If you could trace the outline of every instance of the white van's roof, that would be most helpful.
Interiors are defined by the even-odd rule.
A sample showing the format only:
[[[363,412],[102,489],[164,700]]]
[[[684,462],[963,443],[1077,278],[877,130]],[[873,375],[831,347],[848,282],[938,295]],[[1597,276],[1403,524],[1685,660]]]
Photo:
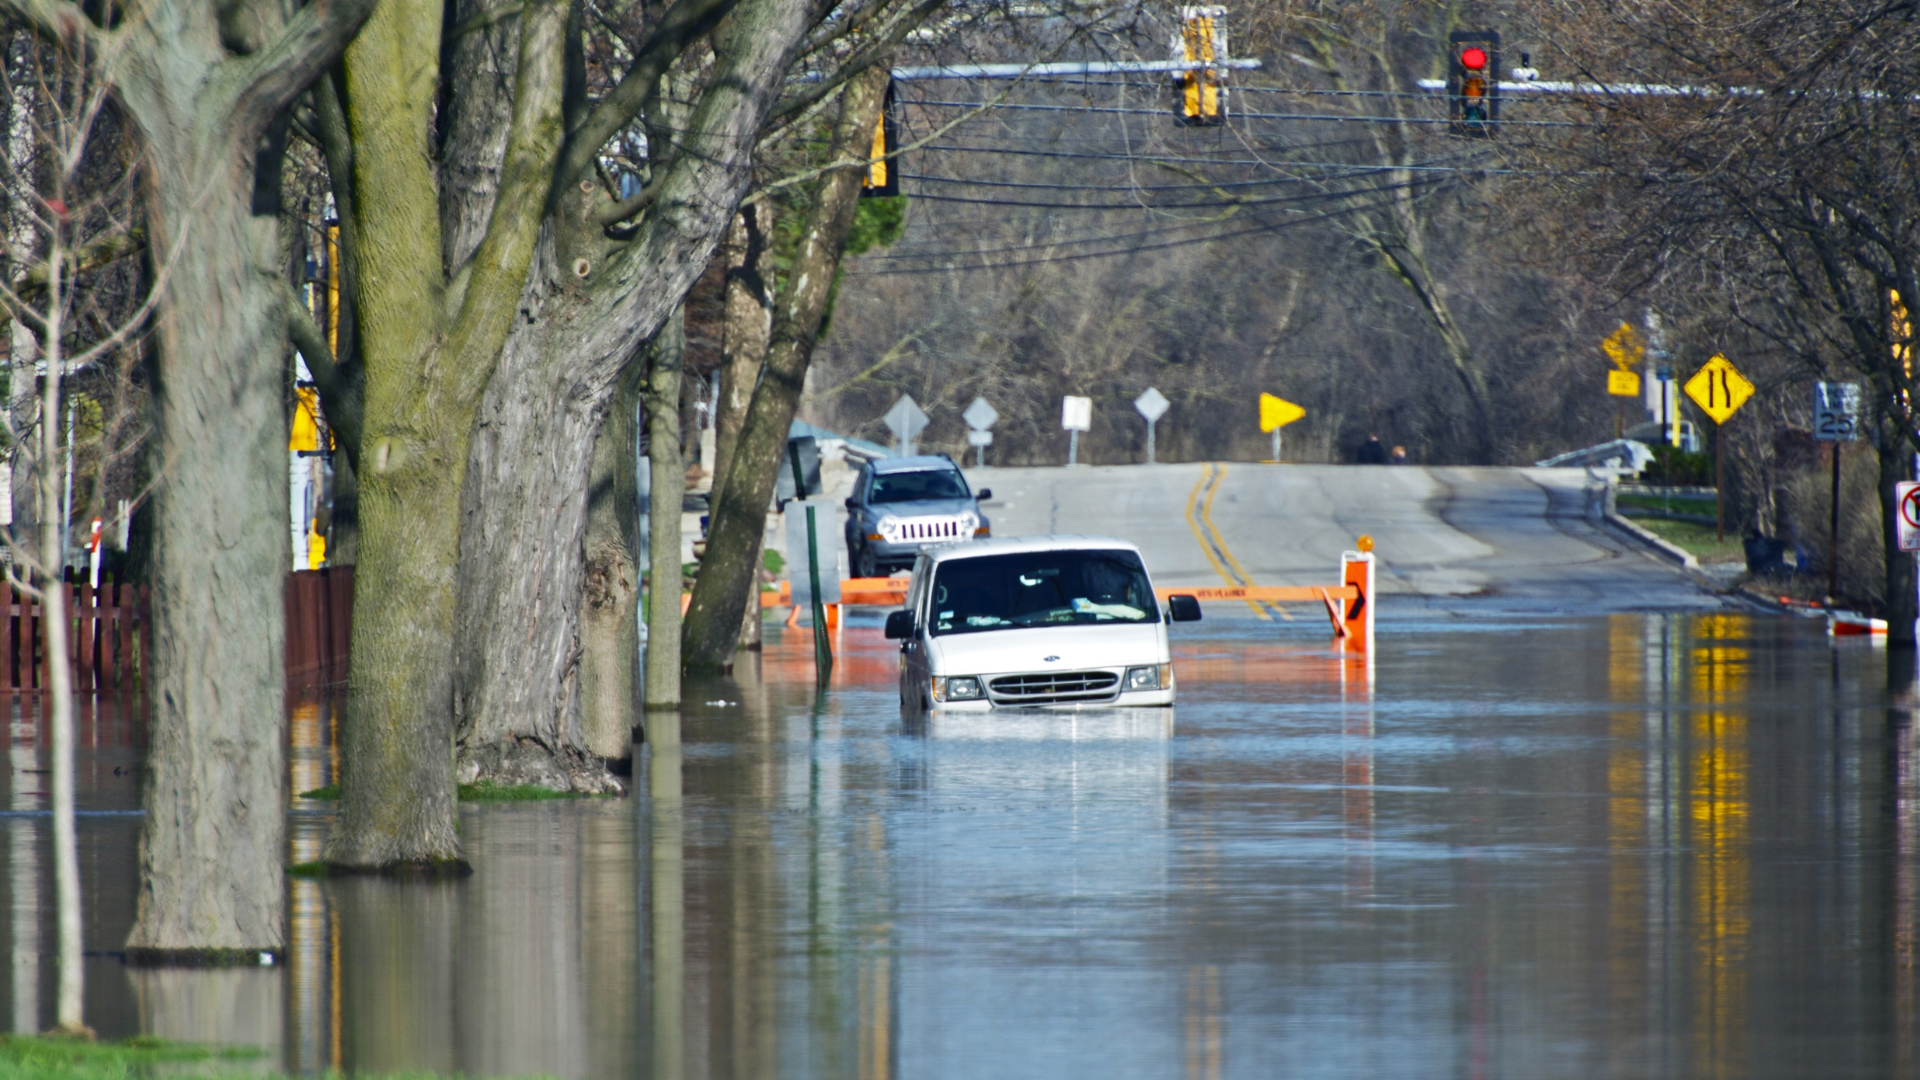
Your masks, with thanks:
[[[1126,550],[1139,554],[1139,549],[1134,543],[1113,537],[1072,534],[1057,534],[1043,536],[992,538],[944,544],[928,548],[927,553],[933,562],[992,555],[1063,550]]]

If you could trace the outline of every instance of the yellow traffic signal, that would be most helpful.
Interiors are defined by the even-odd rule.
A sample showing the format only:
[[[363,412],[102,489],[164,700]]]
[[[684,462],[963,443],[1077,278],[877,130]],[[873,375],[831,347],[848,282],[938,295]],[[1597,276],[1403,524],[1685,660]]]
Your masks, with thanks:
[[[861,197],[890,197],[899,195],[899,172],[902,165],[901,156],[890,156],[898,147],[898,137],[893,117],[895,96],[893,83],[890,79],[885,93],[882,110],[876,124],[870,155],[871,160],[862,188]]]
[[[1188,68],[1176,74],[1180,92],[1176,115],[1181,123],[1193,126],[1213,126],[1223,123],[1225,91],[1222,86],[1223,68],[1218,66],[1227,56],[1226,30],[1220,19],[1226,14],[1223,7],[1188,7],[1181,10],[1181,30],[1176,59],[1207,66]]]

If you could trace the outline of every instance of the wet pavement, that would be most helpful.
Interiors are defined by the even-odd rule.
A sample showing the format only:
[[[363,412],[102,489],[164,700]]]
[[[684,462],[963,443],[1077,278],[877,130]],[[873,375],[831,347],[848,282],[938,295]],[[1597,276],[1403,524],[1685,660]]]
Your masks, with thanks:
[[[1815,621],[1721,613],[1466,618],[1387,600],[1374,665],[1330,651],[1320,627],[1210,605],[1206,622],[1176,626],[1177,709],[984,716],[904,726],[896,707],[893,652],[870,615],[842,630],[835,688],[817,708],[804,633],[771,642],[757,672],[689,688],[683,759],[652,761],[654,798],[462,807],[460,829],[476,874],[455,884],[291,881],[292,943],[285,963],[267,970],[128,972],[115,957],[131,916],[139,732],[108,702],[82,730],[82,860],[88,888],[89,1020],[103,1032],[259,1043],[272,1051],[262,1067],[578,1077],[1888,1077],[1920,1071],[1914,943],[1920,916],[1920,762],[1907,702],[1889,700],[1885,650],[1829,643]],[[16,710],[4,801],[0,920],[14,964],[0,987],[0,1013],[16,1031],[45,1027],[52,1011],[52,892],[37,724]],[[329,705],[295,708],[294,788],[318,787],[331,773]],[[316,852],[330,804],[296,806],[292,861]]]

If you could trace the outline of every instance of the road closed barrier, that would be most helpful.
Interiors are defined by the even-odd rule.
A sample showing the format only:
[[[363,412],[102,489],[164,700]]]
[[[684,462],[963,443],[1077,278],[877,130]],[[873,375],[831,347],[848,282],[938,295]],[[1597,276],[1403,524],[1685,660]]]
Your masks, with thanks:
[[[1342,553],[1340,584],[1320,586],[1275,586],[1169,587],[1156,589],[1156,595],[1163,602],[1172,595],[1187,595],[1203,602],[1233,601],[1257,604],[1305,603],[1322,605],[1328,614],[1334,635],[1344,648],[1360,651],[1371,651],[1374,639],[1374,610],[1375,562],[1371,537],[1361,536],[1355,550]]]

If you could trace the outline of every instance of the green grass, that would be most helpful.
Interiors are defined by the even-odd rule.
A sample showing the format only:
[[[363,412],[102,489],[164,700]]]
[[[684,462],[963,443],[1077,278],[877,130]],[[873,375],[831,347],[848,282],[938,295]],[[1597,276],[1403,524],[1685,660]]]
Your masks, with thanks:
[[[572,792],[557,791],[533,785],[499,785],[485,780],[479,783],[459,785],[458,797],[461,801],[476,802],[500,802],[537,801],[578,797]],[[338,800],[340,796],[339,784],[331,784],[299,794],[299,799]]]
[[[478,783],[459,785],[458,792],[460,800],[472,802],[501,802],[538,801],[575,798],[575,793],[557,791],[533,785],[500,785],[485,780]]]
[[[259,1080],[282,1075],[262,1072],[253,1063],[266,1052],[257,1047],[225,1047],[166,1042],[146,1035],[106,1043],[56,1037],[0,1034],[0,1080],[145,1080],[156,1077],[244,1078]],[[382,1074],[382,1080],[436,1080],[435,1074],[425,1073]],[[339,1073],[326,1076],[339,1080]]]
[[[1715,540],[1715,526],[1660,519],[1636,519],[1636,524],[1691,553],[1701,562],[1744,562],[1745,552],[1739,535],[1729,533],[1725,540]]]
[[[1715,499],[1710,496],[1662,496],[1638,494],[1621,494],[1616,496],[1616,507],[1623,509],[1650,509],[1684,513],[1702,514],[1712,516],[1717,512]]]
[[[0,1035],[0,1080],[32,1078],[39,1080],[117,1080],[156,1076],[227,1076],[253,1072],[239,1064],[263,1056],[258,1048],[215,1047],[167,1042],[144,1036],[114,1042],[95,1042],[48,1036]]]

